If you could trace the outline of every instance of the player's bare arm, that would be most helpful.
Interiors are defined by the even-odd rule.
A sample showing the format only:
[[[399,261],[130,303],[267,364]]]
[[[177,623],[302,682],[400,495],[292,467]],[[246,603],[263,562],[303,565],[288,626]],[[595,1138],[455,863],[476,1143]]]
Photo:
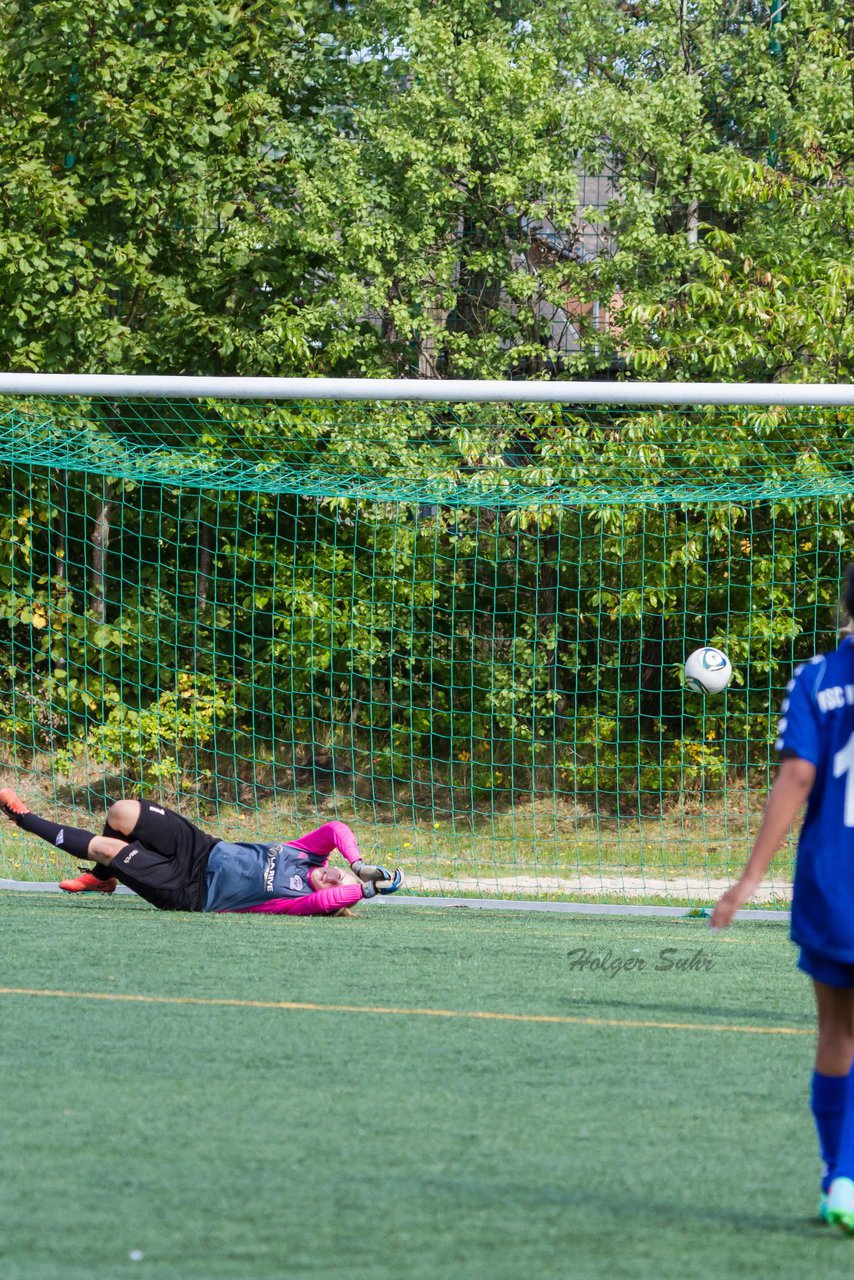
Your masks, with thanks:
[[[806,760],[790,758],[782,762],[767,800],[759,831],[740,879],[720,897],[711,918],[711,926],[716,929],[728,926],[737,910],[754,895],[765,875],[772,859],[787,837],[810,793],[815,779],[815,766]]]

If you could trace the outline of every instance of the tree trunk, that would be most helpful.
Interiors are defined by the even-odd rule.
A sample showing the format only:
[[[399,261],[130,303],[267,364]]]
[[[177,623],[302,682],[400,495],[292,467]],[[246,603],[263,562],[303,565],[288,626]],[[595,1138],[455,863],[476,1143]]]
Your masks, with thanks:
[[[53,559],[53,574],[55,593],[66,604],[68,591],[67,570],[66,519],[68,499],[68,472],[64,470],[58,472],[57,517],[53,527],[53,534],[51,551]],[[61,651],[56,654],[53,662],[54,668],[61,671],[65,666],[65,656]]]
[[[90,587],[91,611],[98,623],[104,623],[106,616],[106,597],[105,580],[106,562],[111,530],[110,522],[113,502],[113,482],[105,477],[102,483],[102,493],[92,530],[91,539],[92,553]]]
[[[211,528],[204,520],[204,509],[201,496],[199,502],[198,541],[198,549],[196,575],[196,616],[198,622],[207,607],[211,562]]]

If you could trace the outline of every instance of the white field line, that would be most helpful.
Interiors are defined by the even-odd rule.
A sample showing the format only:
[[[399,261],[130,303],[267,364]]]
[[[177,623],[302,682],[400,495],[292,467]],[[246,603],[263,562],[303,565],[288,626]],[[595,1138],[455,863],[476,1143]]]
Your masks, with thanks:
[[[614,875],[566,877],[547,876],[431,878],[408,873],[405,882],[407,889],[457,894],[482,893],[510,896],[536,897],[543,894],[602,895],[624,895],[628,898],[646,896],[666,898],[714,899],[730,887],[732,881],[724,878],[706,878],[674,875],[666,878]],[[760,887],[751,900],[755,902],[790,902],[792,893],[792,884],[788,882],[770,881]]]
[[[627,902],[644,897],[713,901],[731,885],[730,880],[674,876],[666,879],[634,876],[582,876],[573,878],[520,876],[488,877],[430,878],[407,872],[404,883],[409,892],[439,893],[451,897],[486,894],[508,899],[516,898],[535,899],[544,895],[569,895],[582,898],[603,895],[624,897]],[[791,901],[792,883],[773,881],[761,886],[751,900],[755,903],[787,904]],[[56,882],[25,882],[0,878],[0,890],[59,891]],[[132,893],[123,886],[118,886],[116,893]]]

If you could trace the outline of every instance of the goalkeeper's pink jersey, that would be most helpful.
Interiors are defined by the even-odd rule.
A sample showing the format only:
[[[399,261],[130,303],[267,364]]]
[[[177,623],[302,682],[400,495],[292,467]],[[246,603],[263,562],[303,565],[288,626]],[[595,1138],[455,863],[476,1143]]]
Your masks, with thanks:
[[[328,914],[357,903],[363,899],[363,887],[360,883],[353,885],[341,885],[310,892],[298,897],[274,898],[252,906],[231,908],[232,912],[311,915]],[[312,868],[325,865],[331,853],[337,849],[350,865],[359,861],[361,856],[354,834],[344,822],[331,821],[295,840],[286,842],[287,847],[299,850],[305,855],[306,873]]]

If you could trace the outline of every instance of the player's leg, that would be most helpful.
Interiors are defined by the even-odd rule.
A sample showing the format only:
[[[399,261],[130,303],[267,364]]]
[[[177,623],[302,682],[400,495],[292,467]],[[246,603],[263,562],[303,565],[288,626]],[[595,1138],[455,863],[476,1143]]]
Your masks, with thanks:
[[[200,862],[181,854],[172,855],[148,848],[137,838],[129,842],[122,842],[115,851],[109,850],[111,872],[121,882],[158,909],[174,911],[203,911],[206,895],[205,867],[207,858]],[[93,844],[96,855],[117,843],[105,837],[97,837]]]
[[[91,832],[58,824],[34,815],[11,787],[0,790],[0,809],[22,829],[34,834],[80,859],[90,859],[108,871],[109,876],[126,884],[156,907],[173,910],[202,910],[204,903],[207,856],[217,841],[177,814],[144,800],[116,802],[109,811],[107,828],[117,834],[97,836]],[[155,848],[148,847],[142,837],[152,835]]]
[[[102,838],[96,836],[90,831],[56,823],[33,814],[12,788],[3,788],[0,792],[0,808],[19,828],[37,836],[77,858],[84,859],[95,857],[92,847],[93,842]]]
[[[117,838],[105,835],[91,837],[88,843],[87,856],[94,859],[99,866],[157,908],[165,910],[183,910],[194,911],[203,909],[204,896],[197,872],[199,867],[191,860],[180,855],[165,854],[147,848],[137,839],[130,841],[122,834]]]
[[[122,846],[132,841],[137,841],[150,851],[178,861],[182,874],[189,878],[200,869],[201,864],[217,841],[181,815],[161,805],[142,798],[117,800],[109,808],[103,835],[120,840]],[[73,880],[61,882],[60,887],[72,892],[113,892],[118,881],[111,867],[97,864]]]
[[[124,836],[130,838],[134,833],[142,815],[142,805],[139,799],[123,799],[113,803],[107,813],[107,821],[105,826],[104,835]]]
[[[75,876],[59,882],[59,888],[69,893],[88,893],[93,892],[110,894],[115,891],[118,881],[112,874],[109,865],[95,862],[92,867],[82,870]],[[102,835],[127,842],[123,838],[123,832],[113,827],[108,819],[103,828]]]
[[[123,835],[128,841],[137,840],[147,848],[167,856],[185,859],[195,859],[207,855],[217,842],[217,838],[203,831],[180,814],[145,798],[117,800],[107,812],[107,824]]]
[[[854,985],[840,985],[844,981],[851,984],[850,966],[834,966],[832,962],[825,962],[841,972],[822,972],[822,980],[813,974],[818,1021],[818,1035],[812,1087],[812,1104],[824,1166],[820,1217],[839,1226],[848,1234],[854,1233],[854,1074],[851,1069],[854,1058]]]
[[[56,823],[33,814],[12,788],[5,788],[0,791],[0,808],[19,828],[37,836],[79,859],[93,859],[97,870],[83,872],[73,880],[61,882],[61,887],[73,892],[90,891],[113,892],[117,882],[110,870],[111,859],[126,845],[127,840],[121,837],[97,836],[87,830]]]
[[[218,841],[176,812],[146,799],[119,800],[111,806],[107,815],[108,825],[123,836],[123,853],[111,863],[110,872],[157,908],[168,910],[202,910],[206,895],[206,871],[208,855]]]
[[[102,834],[106,837],[121,840],[122,844],[127,843],[136,833],[143,811],[141,801],[133,799],[123,799],[113,803],[110,807]],[[92,868],[82,872],[75,878],[60,882],[60,888],[68,892],[113,892],[118,882],[108,865],[103,865],[96,862]],[[167,838],[166,845],[160,852],[169,853],[173,852],[172,843]]]

